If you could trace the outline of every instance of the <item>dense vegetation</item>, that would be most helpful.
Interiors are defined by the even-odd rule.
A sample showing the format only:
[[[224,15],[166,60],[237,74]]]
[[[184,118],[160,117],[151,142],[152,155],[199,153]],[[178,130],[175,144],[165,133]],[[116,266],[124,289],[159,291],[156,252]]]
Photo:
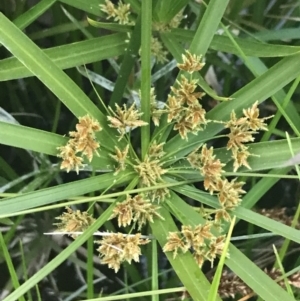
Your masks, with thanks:
[[[96,0],[70,0],[10,1],[0,2],[0,145],[0,299],[5,301],[26,300],[112,300],[137,298],[141,300],[251,300],[284,301],[299,300],[300,277],[299,234],[299,184],[300,120],[299,90],[300,72],[299,17],[300,7],[298,1],[230,0],[191,1],[187,0],[126,0],[122,1]]]

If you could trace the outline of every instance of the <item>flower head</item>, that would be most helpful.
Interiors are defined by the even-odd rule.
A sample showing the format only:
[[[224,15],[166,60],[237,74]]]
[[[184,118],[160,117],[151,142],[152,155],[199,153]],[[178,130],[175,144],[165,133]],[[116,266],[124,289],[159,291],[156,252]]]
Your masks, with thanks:
[[[57,156],[63,159],[60,168],[65,169],[69,172],[71,170],[76,170],[77,173],[79,173],[79,168],[83,166],[83,160],[82,156],[86,156],[90,162],[93,158],[94,153],[99,156],[97,149],[100,149],[100,144],[96,140],[95,133],[102,130],[102,129],[98,121],[87,115],[79,118],[79,123],[75,125],[77,131],[73,131],[69,132],[69,136],[71,137],[68,142],[65,146],[58,147],[59,153]],[[81,156],[76,155],[82,152]]]
[[[185,54],[182,54],[182,61],[184,61],[180,64],[177,64],[177,66],[180,70],[187,71],[188,73],[192,73],[201,70],[205,64],[206,63],[201,63],[201,61],[202,55],[198,56],[194,54],[191,54],[187,49]]]
[[[113,18],[114,20],[120,24],[132,24],[129,19],[130,11],[130,4],[124,4],[121,0],[119,1],[117,6],[116,6],[109,0],[105,0],[105,4],[101,4],[100,6],[102,11],[106,13],[107,15],[107,19]]]
[[[95,222],[95,219],[90,215],[86,212],[82,212],[78,210],[74,211],[69,207],[66,207],[67,211],[68,212],[64,212],[61,216],[55,218],[59,220],[61,222],[53,224],[58,227],[58,231],[65,232],[82,232],[84,231],[91,225]],[[76,238],[77,235],[72,235],[71,233],[71,237]]]
[[[123,106],[123,110],[117,103],[116,106],[116,112],[114,112],[110,107],[110,109],[114,116],[108,116],[107,118],[110,123],[110,127],[117,128],[121,135],[119,139],[119,140],[123,138],[123,137],[127,131],[128,130],[133,129],[136,127],[144,126],[148,124],[148,123],[141,120],[140,119],[140,118],[143,113],[142,113],[135,109],[135,104],[133,103],[127,110],[127,107],[125,103]]]
[[[101,245],[97,250],[100,254],[102,264],[106,264],[117,272],[120,268],[120,264],[126,260],[129,264],[133,260],[138,263],[141,252],[140,245],[143,245],[149,243],[149,239],[142,239],[141,234],[131,235],[125,235],[121,233],[111,233],[111,235],[106,236],[101,240],[95,242]]]

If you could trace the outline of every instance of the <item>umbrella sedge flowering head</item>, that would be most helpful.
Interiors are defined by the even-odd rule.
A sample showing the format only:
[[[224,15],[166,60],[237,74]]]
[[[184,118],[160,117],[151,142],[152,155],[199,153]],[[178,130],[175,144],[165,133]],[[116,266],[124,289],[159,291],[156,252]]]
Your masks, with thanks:
[[[177,158],[179,153],[164,149],[164,138],[165,134],[155,130],[155,137],[149,141],[147,152],[141,157],[131,143],[132,136],[128,133],[138,127],[149,126],[147,122],[142,120],[142,113],[138,110],[135,102],[131,105],[115,105],[115,110],[109,109],[110,114],[107,118],[109,127],[106,136],[114,132],[119,134],[119,139],[112,139],[115,145],[106,147],[113,150],[106,158],[111,160],[115,166],[115,178],[124,172],[134,173],[138,188],[148,188],[144,193],[128,195],[122,201],[118,199],[109,219],[116,219],[119,227],[126,227],[137,228],[138,232],[148,223],[152,223],[159,219],[164,220],[158,204],[171,194],[166,184],[169,179],[165,174],[170,173],[172,179],[190,180],[184,176],[193,169],[197,169],[203,178],[203,189],[218,199],[217,209],[211,210],[202,216],[208,219],[197,225],[184,224],[179,232],[170,232],[163,248],[164,252],[172,252],[174,259],[180,253],[191,251],[197,264],[201,267],[204,261],[209,261],[213,264],[217,256],[223,253],[225,236],[221,235],[224,222],[230,222],[232,212],[242,201],[244,183],[234,179],[227,179],[223,169],[225,165],[218,157],[213,146],[202,145],[191,152],[185,158]],[[186,51],[177,67],[184,72],[170,89],[170,94],[162,107],[156,99],[154,89],[151,89],[151,110],[152,120],[155,126],[159,126],[160,118],[164,115],[164,127],[171,127],[179,133],[176,138],[187,139],[190,133],[197,135],[199,131],[203,131],[211,120],[206,119],[206,112],[201,103],[202,98],[205,94],[199,90],[198,81],[193,78],[193,73],[199,71],[204,65],[201,61],[201,57]],[[227,149],[232,152],[234,172],[242,166],[250,167],[247,158],[251,155],[246,144],[254,141],[253,135],[260,130],[267,130],[265,122],[266,118],[259,118],[258,102],[251,107],[243,110],[243,116],[239,118],[233,110],[229,121],[221,122],[227,130]],[[59,155],[63,160],[61,168],[78,171],[83,164],[83,155],[91,162],[99,147],[95,133],[102,130],[100,123],[88,116],[80,117],[75,131],[69,133],[70,138],[67,144],[59,148]],[[140,246],[149,242],[147,239],[142,239],[140,233],[133,235],[126,235],[119,233],[106,233],[105,237],[98,241],[101,262],[118,272],[122,262],[138,261],[141,253]],[[67,212],[60,216],[58,226],[60,231],[74,232],[83,231],[93,223],[94,219],[85,212],[75,211],[67,207]],[[115,7],[106,0],[107,11],[111,10],[113,15]],[[176,174],[177,169],[190,169],[186,172]],[[186,147],[179,143],[178,147]],[[171,163],[178,161],[178,165]],[[190,166],[184,165],[187,161]]]
[[[122,139],[127,131],[135,128],[143,126],[148,125],[148,123],[141,120],[140,117],[141,117],[143,113],[139,112],[135,107],[135,103],[133,103],[128,109],[125,103],[122,109],[117,103],[116,106],[116,112],[115,112],[110,108],[109,108],[113,115],[114,116],[108,116],[107,118],[109,122],[109,126],[113,128],[116,128],[120,134],[119,141]]]
[[[185,53],[186,54],[182,54],[182,63],[178,63],[177,66],[179,69],[187,72],[191,74],[194,72],[199,71],[204,67],[205,63],[201,62],[202,57],[200,54],[200,56],[193,54],[191,54],[187,49]]]
[[[133,197],[128,195],[125,201],[118,203],[113,210],[113,213],[110,219],[117,217],[118,219],[118,227],[124,226],[123,227],[129,226],[133,222],[138,225],[138,230],[142,229],[142,226],[149,222],[154,223],[154,218],[158,218],[163,219],[161,215],[157,212],[160,208],[160,207],[151,203],[149,199],[146,198],[142,195],[137,195]]]
[[[168,53],[168,52],[164,50],[164,48],[162,44],[158,38],[152,36],[151,38],[151,42],[150,49],[152,55],[156,60],[157,62],[162,64],[168,61],[167,57]],[[141,55],[141,50],[140,53]]]
[[[141,184],[145,187],[149,187],[163,181],[162,180],[161,176],[167,172],[167,170],[162,168],[163,163],[160,159],[165,153],[163,150],[164,143],[157,144],[155,140],[149,147],[148,153],[145,157],[144,161],[137,160],[137,164],[133,165],[135,170],[141,178]]]
[[[271,117],[259,118],[258,102],[256,101],[251,107],[247,109],[243,109],[243,117],[237,118],[235,113],[236,112],[232,111],[229,121],[224,123],[226,128],[228,128],[230,132],[227,136],[229,139],[227,145],[227,149],[232,151],[232,157],[234,160],[234,171],[237,171],[238,167],[244,166],[251,170],[250,164],[249,166],[247,159],[251,154],[248,150],[248,146],[244,143],[253,142],[254,140],[254,134],[257,134],[259,130],[267,131],[267,125],[263,122]]]
[[[211,221],[206,221],[204,224],[195,226],[183,225],[180,232],[169,232],[169,236],[167,238],[167,242],[163,248],[163,252],[173,252],[173,258],[175,259],[179,251],[184,253],[190,250],[193,252],[193,256],[199,267],[203,267],[202,266],[205,260],[210,261],[212,265],[217,255],[221,255],[223,251],[225,240],[225,236],[220,236],[216,237],[212,232],[211,229],[213,225]]]
[[[182,139],[188,140],[188,135],[190,132],[196,135],[203,130],[208,122],[206,118],[206,111],[199,102],[205,94],[200,91],[196,91],[198,86],[198,80],[192,78],[192,74],[200,70],[205,65],[201,61],[201,56],[194,55],[187,51],[186,54],[182,55],[183,62],[177,65],[180,70],[190,73],[190,77],[188,79],[185,75],[181,75],[180,79],[176,81],[176,85],[171,87],[171,93],[168,97],[166,105],[167,117],[167,123],[174,123],[173,129],[178,131]]]
[[[110,18],[114,19],[114,21],[124,25],[128,24],[129,25],[133,25],[129,18],[130,14],[130,4],[125,4],[121,1],[118,2],[118,5],[114,5],[110,0],[105,0],[105,4],[101,4],[100,7],[102,12],[103,12],[107,15],[106,19],[110,19]]]
[[[77,174],[79,173],[79,168],[83,167],[83,156],[87,157],[87,159],[91,162],[95,153],[99,157],[98,149],[100,148],[100,144],[96,141],[95,133],[102,130],[102,129],[98,121],[87,115],[79,118],[79,122],[76,126],[76,131],[69,132],[69,136],[71,137],[65,146],[58,147],[59,153],[57,156],[63,159],[60,168],[65,169],[69,172],[71,170],[76,170]]]
[[[215,217],[215,221],[218,223],[222,222],[223,220],[230,221],[230,214],[226,211],[233,209],[240,204],[241,200],[241,194],[246,193],[242,188],[244,182],[237,182],[235,178],[231,181],[228,181],[223,175],[224,171],[223,170],[224,165],[213,153],[213,146],[208,149],[206,144],[204,144],[201,149],[201,153],[198,148],[189,155],[188,155],[187,159],[190,164],[192,168],[198,169],[200,173],[204,178],[204,188],[211,194],[217,195],[219,202],[221,208],[216,211]]]
[[[126,160],[128,156],[129,146],[129,144],[127,144],[127,145],[122,152],[116,145],[115,148],[116,152],[115,155],[109,154],[111,158],[115,160],[118,164],[118,167],[116,168],[115,175],[119,173],[120,170],[124,171],[126,167]]]
[[[164,183],[164,180],[162,179],[162,175],[166,174],[169,170],[162,167],[164,163],[161,159],[165,153],[163,150],[164,143],[157,144],[155,140],[150,146],[148,152],[143,161],[137,160],[133,167],[139,176],[140,180],[140,185],[143,187],[149,187]],[[170,195],[169,189],[165,187],[156,189],[152,189],[144,194],[152,201],[158,201],[156,202],[164,201],[166,197]]]
[[[58,227],[58,231],[65,232],[82,232],[84,231],[91,225],[95,222],[95,220],[92,216],[87,213],[89,212],[82,212],[78,210],[74,211],[70,207],[66,207],[67,212],[65,212],[60,216],[55,218],[59,220],[61,222],[53,224]],[[77,237],[77,235],[72,234],[70,235],[73,239]]]
[[[102,239],[94,242],[100,245],[97,250],[100,254],[101,262],[103,264],[107,264],[109,268],[114,269],[116,273],[120,268],[121,263],[126,261],[130,264],[132,261],[139,262],[139,257],[141,253],[140,245],[144,245],[150,242],[148,241],[150,240],[141,238],[141,234],[131,235],[125,235],[121,233],[111,233],[111,235],[106,236]]]

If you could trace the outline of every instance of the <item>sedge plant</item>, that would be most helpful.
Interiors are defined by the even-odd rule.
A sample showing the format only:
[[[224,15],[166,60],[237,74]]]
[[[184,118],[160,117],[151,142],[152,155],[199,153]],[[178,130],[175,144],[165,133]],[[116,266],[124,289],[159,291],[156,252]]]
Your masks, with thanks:
[[[278,270],[264,271],[226,239],[229,226],[233,227],[235,221],[243,220],[295,242],[300,243],[299,231],[251,210],[258,200],[254,193],[261,182],[256,183],[248,193],[245,184],[249,177],[261,177],[273,186],[274,180],[288,172],[290,154],[286,139],[269,142],[258,142],[254,139],[267,130],[273,114],[263,115],[258,105],[269,97],[277,98],[284,87],[299,76],[299,69],[296,65],[299,59],[298,47],[267,45],[260,42],[233,37],[228,30],[224,36],[214,35],[226,19],[229,1],[215,0],[200,4],[195,1],[120,1],[116,4],[107,0],[100,3],[84,4],[76,0],[72,5],[103,19],[96,22],[91,16],[86,23],[73,22],[88,39],[64,48],[42,51],[22,30],[30,19],[26,13],[15,24],[0,13],[0,42],[14,56],[0,61],[3,70],[1,80],[6,81],[35,75],[76,117],[76,123],[69,126],[69,130],[60,135],[11,122],[0,121],[0,143],[52,156],[56,161],[54,165],[48,162],[57,174],[73,174],[75,181],[67,183],[56,182],[53,187],[41,188],[18,195],[8,196],[0,202],[0,219],[10,225],[16,222],[16,217],[56,208],[62,209],[53,220],[55,231],[51,235],[67,235],[72,239],[66,248],[21,285],[17,282],[16,273],[12,272],[15,290],[5,297],[4,301],[11,301],[20,298],[68,258],[88,240],[88,258],[93,257],[95,251],[99,257],[99,263],[118,273],[123,266],[134,280],[136,263],[151,250],[151,269],[151,291],[144,291],[133,294],[121,294],[120,298],[151,296],[155,301],[159,295],[170,291],[160,289],[158,257],[165,256],[175,273],[182,288],[172,290],[196,300],[210,301],[242,295],[257,296],[270,301],[295,300],[290,289],[276,283]],[[244,59],[244,64],[255,76],[248,84],[227,96],[219,96],[204,79],[203,74],[208,63],[206,57],[209,48],[239,55]],[[61,69],[97,62],[108,60],[118,76],[114,82],[95,72],[85,72],[90,81],[112,90],[109,100],[99,96],[99,101],[96,106],[80,87]],[[166,64],[160,77],[172,69],[176,77],[161,94],[153,84],[152,70]],[[262,74],[262,61],[246,57],[255,56],[278,56],[283,58]],[[96,300],[92,283],[93,275],[93,262],[89,258],[87,271],[88,287],[86,300]],[[212,289],[203,269],[204,265],[213,269],[220,256],[221,260]],[[300,123],[292,102],[284,101],[287,118],[293,125]],[[89,24],[93,33],[96,27],[118,32],[95,38],[85,27]],[[35,18],[56,1],[42,1],[35,8]],[[9,233],[0,241],[7,259],[6,245],[11,238]],[[292,148],[297,152],[300,148],[300,138],[292,138]],[[216,100],[212,108],[208,109],[205,100],[206,96]],[[279,168],[281,173],[260,174],[259,171]],[[296,288],[298,274],[286,279]],[[184,21],[191,17],[195,18],[191,28]],[[104,92],[98,87],[94,87],[93,93]],[[71,56],[63,59],[62,52]],[[222,272],[223,263],[229,268]],[[14,266],[9,259],[10,271]],[[219,296],[215,293],[219,284]],[[163,252],[160,256],[157,245]]]

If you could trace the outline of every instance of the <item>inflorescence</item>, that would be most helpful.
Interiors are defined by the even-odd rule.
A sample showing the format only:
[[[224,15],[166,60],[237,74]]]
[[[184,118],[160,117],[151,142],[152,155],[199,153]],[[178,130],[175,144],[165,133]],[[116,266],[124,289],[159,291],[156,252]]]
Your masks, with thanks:
[[[115,165],[115,175],[129,168],[135,172],[139,180],[138,187],[154,188],[141,194],[129,195],[121,201],[116,202],[111,218],[116,218],[119,227],[136,226],[139,232],[148,222],[153,223],[155,219],[162,219],[159,203],[170,197],[170,192],[168,188],[162,186],[166,183],[164,177],[169,171],[165,158],[164,143],[151,142],[147,154],[140,160],[132,146],[130,140],[130,132],[140,126],[150,126],[141,119],[142,115],[134,103],[128,107],[116,105],[115,110],[108,108],[111,115],[106,118],[110,127],[114,129],[119,137],[118,142],[122,140],[122,147],[115,144],[115,152],[108,155]],[[204,144],[187,155],[186,159],[191,169],[197,169],[204,180],[204,189],[218,197],[219,203],[219,208],[205,216],[206,220],[203,224],[194,226],[190,225],[182,225],[180,232],[170,232],[167,238],[167,242],[163,248],[164,252],[173,252],[174,259],[179,252],[192,251],[197,264],[201,267],[205,260],[210,261],[212,265],[216,256],[222,254],[226,236],[220,234],[222,230],[222,223],[231,221],[231,212],[241,203],[241,195],[246,192],[242,189],[244,184],[236,179],[228,180],[224,175],[224,164],[215,156],[213,147]],[[151,114],[154,125],[158,127],[162,115],[166,115],[166,121],[179,134],[181,138],[187,140],[190,133],[197,135],[201,131],[205,130],[208,123],[213,121],[207,119],[205,110],[200,103],[202,98],[205,94],[199,89],[197,80],[193,79],[193,73],[199,71],[204,65],[200,57],[187,51],[182,56],[182,62],[177,65],[183,74],[172,88],[164,106],[159,105],[155,98],[154,89],[151,89]],[[258,101],[252,107],[243,110],[243,116],[239,118],[232,111],[229,122],[215,121],[223,124],[225,129],[229,130],[227,147],[232,153],[234,171],[243,166],[250,168],[247,158],[251,155],[246,143],[255,141],[253,135],[260,130],[268,130],[264,121],[268,118],[259,118]],[[62,158],[61,169],[74,170],[78,173],[85,157],[90,163],[95,153],[98,157],[100,145],[97,141],[95,133],[102,130],[100,123],[89,116],[80,117],[75,132],[69,132],[70,138],[67,144],[58,148],[59,152],[58,157]],[[122,262],[138,261],[141,254],[140,245],[148,243],[149,239],[141,238],[140,233],[133,235],[127,235],[120,233],[111,233],[98,242],[101,262],[118,271]],[[56,218],[61,221],[58,225],[60,231],[72,232],[85,231],[95,220],[86,212],[74,211],[67,207],[67,212]],[[129,5],[123,5],[120,1],[117,9],[110,1],[106,0],[106,5],[100,9],[117,21],[122,22],[128,18]],[[160,185],[159,189],[154,187]]]

